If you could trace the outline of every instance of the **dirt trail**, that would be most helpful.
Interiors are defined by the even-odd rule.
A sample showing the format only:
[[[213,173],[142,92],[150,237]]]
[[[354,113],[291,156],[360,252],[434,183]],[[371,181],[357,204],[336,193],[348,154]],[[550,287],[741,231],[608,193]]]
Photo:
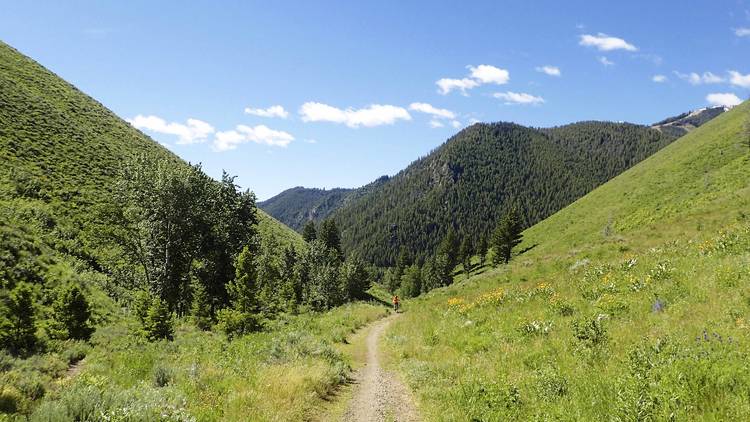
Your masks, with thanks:
[[[401,316],[397,314],[374,323],[366,339],[367,353],[367,360],[365,366],[356,373],[355,378],[357,388],[346,412],[343,417],[343,421],[420,421],[418,413],[414,405],[409,391],[394,374],[381,368],[379,361],[378,342],[382,334],[391,322]]]

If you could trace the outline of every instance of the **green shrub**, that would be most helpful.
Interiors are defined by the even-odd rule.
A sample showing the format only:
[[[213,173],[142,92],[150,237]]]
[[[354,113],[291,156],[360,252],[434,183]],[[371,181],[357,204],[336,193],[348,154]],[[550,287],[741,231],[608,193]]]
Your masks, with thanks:
[[[226,335],[229,340],[239,336],[260,330],[261,326],[259,319],[256,315],[227,308],[220,310],[217,314],[217,328]]]
[[[45,383],[36,376],[29,374],[25,374],[24,377],[19,380],[17,385],[18,389],[22,392],[24,396],[28,397],[31,401],[37,400],[41,398],[45,395],[46,391]]]
[[[74,364],[84,359],[89,352],[91,348],[88,344],[81,342],[69,342],[64,350],[60,353],[60,357],[66,362],[70,365]]]
[[[172,340],[174,331],[174,321],[172,312],[169,309],[167,303],[158,298],[154,298],[151,302],[148,312],[143,323],[143,328],[147,337],[150,341],[154,341],[162,339]]]
[[[590,318],[582,318],[574,321],[573,326],[574,337],[581,346],[588,348],[592,348],[597,347],[606,343],[608,339],[607,331],[603,321],[607,317],[601,314]]]
[[[163,387],[169,385],[173,381],[174,375],[173,371],[171,368],[159,365],[154,367],[152,380],[155,387]]]
[[[21,282],[10,292],[6,301],[5,306],[0,305],[0,348],[5,348],[16,354],[31,351],[37,344],[34,308],[34,290],[32,284]]]
[[[54,318],[61,327],[65,334],[65,338],[74,339],[80,339],[84,340],[90,338],[93,330],[90,324],[91,312],[89,303],[82,291],[77,285],[71,284],[59,288],[57,297],[52,306]]]
[[[0,386],[0,412],[9,413],[14,413],[18,411],[23,401],[23,397],[21,393],[14,387],[9,385]]]

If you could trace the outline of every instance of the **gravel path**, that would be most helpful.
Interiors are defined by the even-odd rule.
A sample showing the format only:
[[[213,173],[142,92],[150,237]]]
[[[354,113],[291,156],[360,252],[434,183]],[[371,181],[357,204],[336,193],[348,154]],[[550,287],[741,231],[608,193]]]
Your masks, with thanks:
[[[379,363],[378,346],[378,340],[389,324],[401,314],[397,314],[379,321],[373,325],[366,339],[367,351],[367,364],[355,375],[355,383],[359,385],[343,419],[345,421],[420,421],[408,389],[402,384],[394,374],[381,368]]]

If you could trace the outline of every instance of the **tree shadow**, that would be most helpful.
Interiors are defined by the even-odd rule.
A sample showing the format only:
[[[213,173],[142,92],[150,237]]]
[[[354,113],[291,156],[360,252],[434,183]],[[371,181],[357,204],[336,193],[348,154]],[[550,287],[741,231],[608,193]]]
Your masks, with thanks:
[[[518,252],[518,255],[521,255],[533,249],[539,245],[540,244],[536,243]]]
[[[367,292],[363,295],[362,300],[370,302],[375,302],[382,305],[387,307],[391,307],[393,305],[392,304],[375,296],[368,292]]]

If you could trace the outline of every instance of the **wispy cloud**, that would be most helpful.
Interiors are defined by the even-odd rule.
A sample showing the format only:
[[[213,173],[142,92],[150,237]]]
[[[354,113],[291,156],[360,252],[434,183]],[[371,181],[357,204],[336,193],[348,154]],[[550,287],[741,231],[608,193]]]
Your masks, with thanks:
[[[430,120],[429,124],[431,128],[440,128],[444,127],[444,124],[438,120],[432,119],[434,120]]]
[[[437,108],[427,103],[422,103],[416,102],[409,105],[410,110],[428,114],[436,118],[445,119],[455,119],[455,113],[449,110]]]
[[[712,93],[707,95],[706,100],[709,104],[716,106],[734,106],[738,105],[743,102],[738,96],[733,93]]]
[[[268,117],[270,118],[277,117],[285,119],[287,118],[289,114],[282,106],[278,105],[274,105],[269,107],[265,109],[259,108],[252,108],[248,107],[243,110],[247,114],[253,115],[261,117]]]
[[[173,135],[178,137],[177,144],[191,144],[204,142],[209,135],[214,133],[215,129],[210,124],[200,120],[191,118],[187,119],[186,124],[173,122],[169,122],[157,116],[151,115],[146,116],[140,114],[130,119],[126,119],[132,126],[138,129],[161,134]]]
[[[475,88],[483,84],[496,84],[500,85],[508,83],[510,79],[510,75],[508,70],[499,68],[491,65],[482,64],[478,66],[467,66],[470,72],[468,76],[460,79],[447,78],[443,78],[435,82],[439,88],[438,93],[445,95],[456,89],[466,96],[468,90]]]
[[[601,51],[625,50],[628,51],[638,51],[637,47],[627,42],[623,39],[617,37],[609,36],[603,33],[598,33],[597,35],[585,34],[580,36],[579,44],[588,47],[593,47]]]
[[[554,76],[557,77],[561,76],[561,72],[559,68],[555,66],[544,65],[546,66],[542,66],[536,67],[536,71],[544,73],[550,76]]]
[[[746,27],[739,27],[741,28],[737,28],[733,29],[733,31],[737,37],[750,37],[750,28]]]
[[[616,63],[610,60],[606,57],[605,56],[601,56],[597,58],[599,59],[598,60],[602,65],[607,66],[614,66],[615,64]]]
[[[238,145],[249,142],[265,145],[281,147],[285,147],[295,139],[292,135],[286,132],[271,129],[264,125],[260,125],[252,127],[244,125],[239,125],[233,130],[217,132],[212,145],[215,151],[226,151],[236,149]]]
[[[693,85],[710,84],[714,84],[721,83],[725,81],[725,79],[718,75],[714,74],[711,72],[704,72],[703,74],[699,74],[695,72],[691,72],[686,74],[674,70],[674,74],[681,79],[684,80]]]
[[[737,71],[732,70],[728,72],[730,76],[730,83],[733,85],[745,88],[750,88],[750,74],[744,75]]]
[[[357,109],[350,108],[344,109],[340,109],[326,104],[315,102],[306,102],[300,109],[299,113],[305,122],[331,122],[345,125],[352,128],[357,128],[361,126],[368,127],[373,127],[383,125],[391,125],[400,120],[411,120],[411,116],[406,109],[397,106],[374,104],[365,108]]]
[[[652,81],[658,83],[663,83],[667,81],[668,79],[665,75],[657,74],[652,77]]]
[[[524,105],[538,105],[544,103],[545,101],[542,97],[536,96],[526,93],[519,93],[508,91],[509,92],[497,93],[493,94],[493,97],[504,100],[507,105],[521,104]]]

